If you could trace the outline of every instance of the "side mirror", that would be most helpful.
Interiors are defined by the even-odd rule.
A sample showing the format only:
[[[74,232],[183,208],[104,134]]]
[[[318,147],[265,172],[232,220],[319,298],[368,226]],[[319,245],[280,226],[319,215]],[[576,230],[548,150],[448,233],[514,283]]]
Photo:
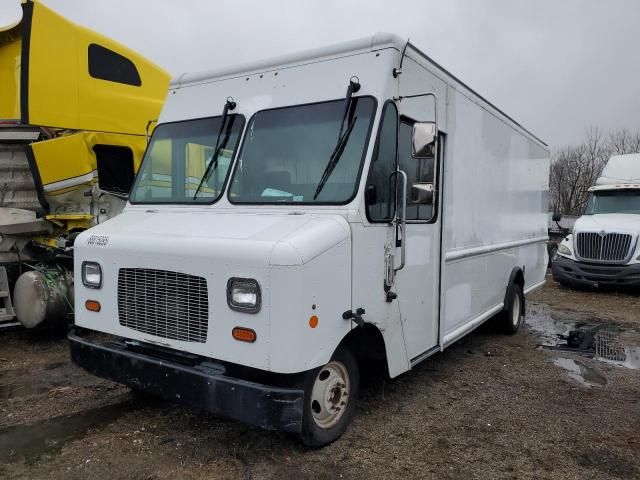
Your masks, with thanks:
[[[433,183],[414,183],[411,187],[411,204],[429,205],[433,204],[434,190]]]
[[[430,159],[435,157],[435,146],[437,135],[437,131],[435,122],[416,122],[413,127],[412,140],[412,157],[418,159]]]
[[[562,219],[562,214],[558,212],[554,212],[552,216],[552,221],[558,223],[556,222],[560,222]]]

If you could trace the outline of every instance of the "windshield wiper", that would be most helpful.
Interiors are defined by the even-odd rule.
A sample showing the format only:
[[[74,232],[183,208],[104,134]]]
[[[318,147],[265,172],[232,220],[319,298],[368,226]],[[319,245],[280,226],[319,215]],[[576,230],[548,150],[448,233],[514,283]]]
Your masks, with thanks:
[[[228,142],[230,135],[232,122],[229,123],[224,139],[221,143],[220,138],[222,135],[229,111],[235,109],[236,103],[230,98],[228,98],[223,109],[220,127],[216,140],[216,144],[214,148],[214,152],[208,165],[201,179],[192,200],[196,199],[205,182],[207,182],[215,165],[217,168],[218,161],[218,157]]]
[[[354,117],[349,124],[347,128],[339,139],[329,161],[326,166],[313,198],[315,200],[321,192],[327,181],[341,157],[346,145],[348,139],[355,125],[357,117]]]
[[[351,109],[353,97],[353,93],[357,92],[360,88],[359,82],[351,78],[345,99],[345,108],[341,123],[337,142],[322,175],[315,192],[313,199],[316,200],[318,196],[321,192],[334,169],[340,159],[345,148],[346,144],[355,124],[357,117],[350,118],[346,131],[343,129],[348,116],[353,115]]]

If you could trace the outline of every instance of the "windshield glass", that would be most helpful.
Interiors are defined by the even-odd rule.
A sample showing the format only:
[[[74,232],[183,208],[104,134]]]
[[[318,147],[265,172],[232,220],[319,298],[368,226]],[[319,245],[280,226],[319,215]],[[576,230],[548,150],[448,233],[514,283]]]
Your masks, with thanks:
[[[346,102],[342,100],[262,111],[254,115],[248,126],[230,188],[229,198],[232,203],[347,203],[355,194],[363,158],[365,153],[375,109],[375,100],[370,97],[354,97],[341,133],[341,126]]]
[[[161,124],[155,129],[130,196],[131,203],[211,203],[219,198],[222,192],[234,152],[237,146],[244,122],[244,117],[237,115],[229,115],[219,138],[221,123],[221,117],[208,118]],[[208,173],[208,179],[204,181],[195,199],[197,189],[213,157],[217,144],[219,153]]]
[[[586,215],[615,213],[628,214],[640,214],[640,190],[617,190],[615,191],[607,191],[593,192],[586,210]]]

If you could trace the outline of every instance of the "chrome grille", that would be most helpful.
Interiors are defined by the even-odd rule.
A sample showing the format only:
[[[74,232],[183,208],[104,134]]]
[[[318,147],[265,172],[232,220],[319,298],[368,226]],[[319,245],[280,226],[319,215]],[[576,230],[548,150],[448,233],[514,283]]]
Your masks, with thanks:
[[[632,238],[631,234],[611,233],[585,232],[579,232],[577,236],[576,246],[578,255],[583,259],[587,260],[604,261],[623,261],[627,259],[632,242]]]
[[[140,268],[120,268],[118,275],[118,312],[120,325],[137,331],[164,338],[189,342],[206,342],[207,336],[209,310],[207,284],[205,278],[172,271]]]

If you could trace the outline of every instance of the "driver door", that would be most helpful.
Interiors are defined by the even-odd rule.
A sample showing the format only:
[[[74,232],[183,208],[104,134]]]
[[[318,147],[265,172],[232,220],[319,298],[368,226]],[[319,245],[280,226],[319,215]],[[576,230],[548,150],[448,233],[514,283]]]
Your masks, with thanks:
[[[439,301],[441,227],[438,174],[442,170],[440,165],[443,141],[437,142],[440,151],[435,151],[430,158],[414,158],[412,147],[413,127],[416,122],[425,120],[409,117],[401,101],[398,135],[398,170],[405,173],[399,175],[398,202],[398,212],[406,200],[405,223],[396,222],[396,235],[396,258],[403,256],[401,250],[404,242],[404,266],[396,271],[394,288],[397,295],[408,357],[413,365],[427,356],[438,346],[439,324]],[[433,188],[431,198],[424,193]],[[406,189],[401,187],[406,174]]]

